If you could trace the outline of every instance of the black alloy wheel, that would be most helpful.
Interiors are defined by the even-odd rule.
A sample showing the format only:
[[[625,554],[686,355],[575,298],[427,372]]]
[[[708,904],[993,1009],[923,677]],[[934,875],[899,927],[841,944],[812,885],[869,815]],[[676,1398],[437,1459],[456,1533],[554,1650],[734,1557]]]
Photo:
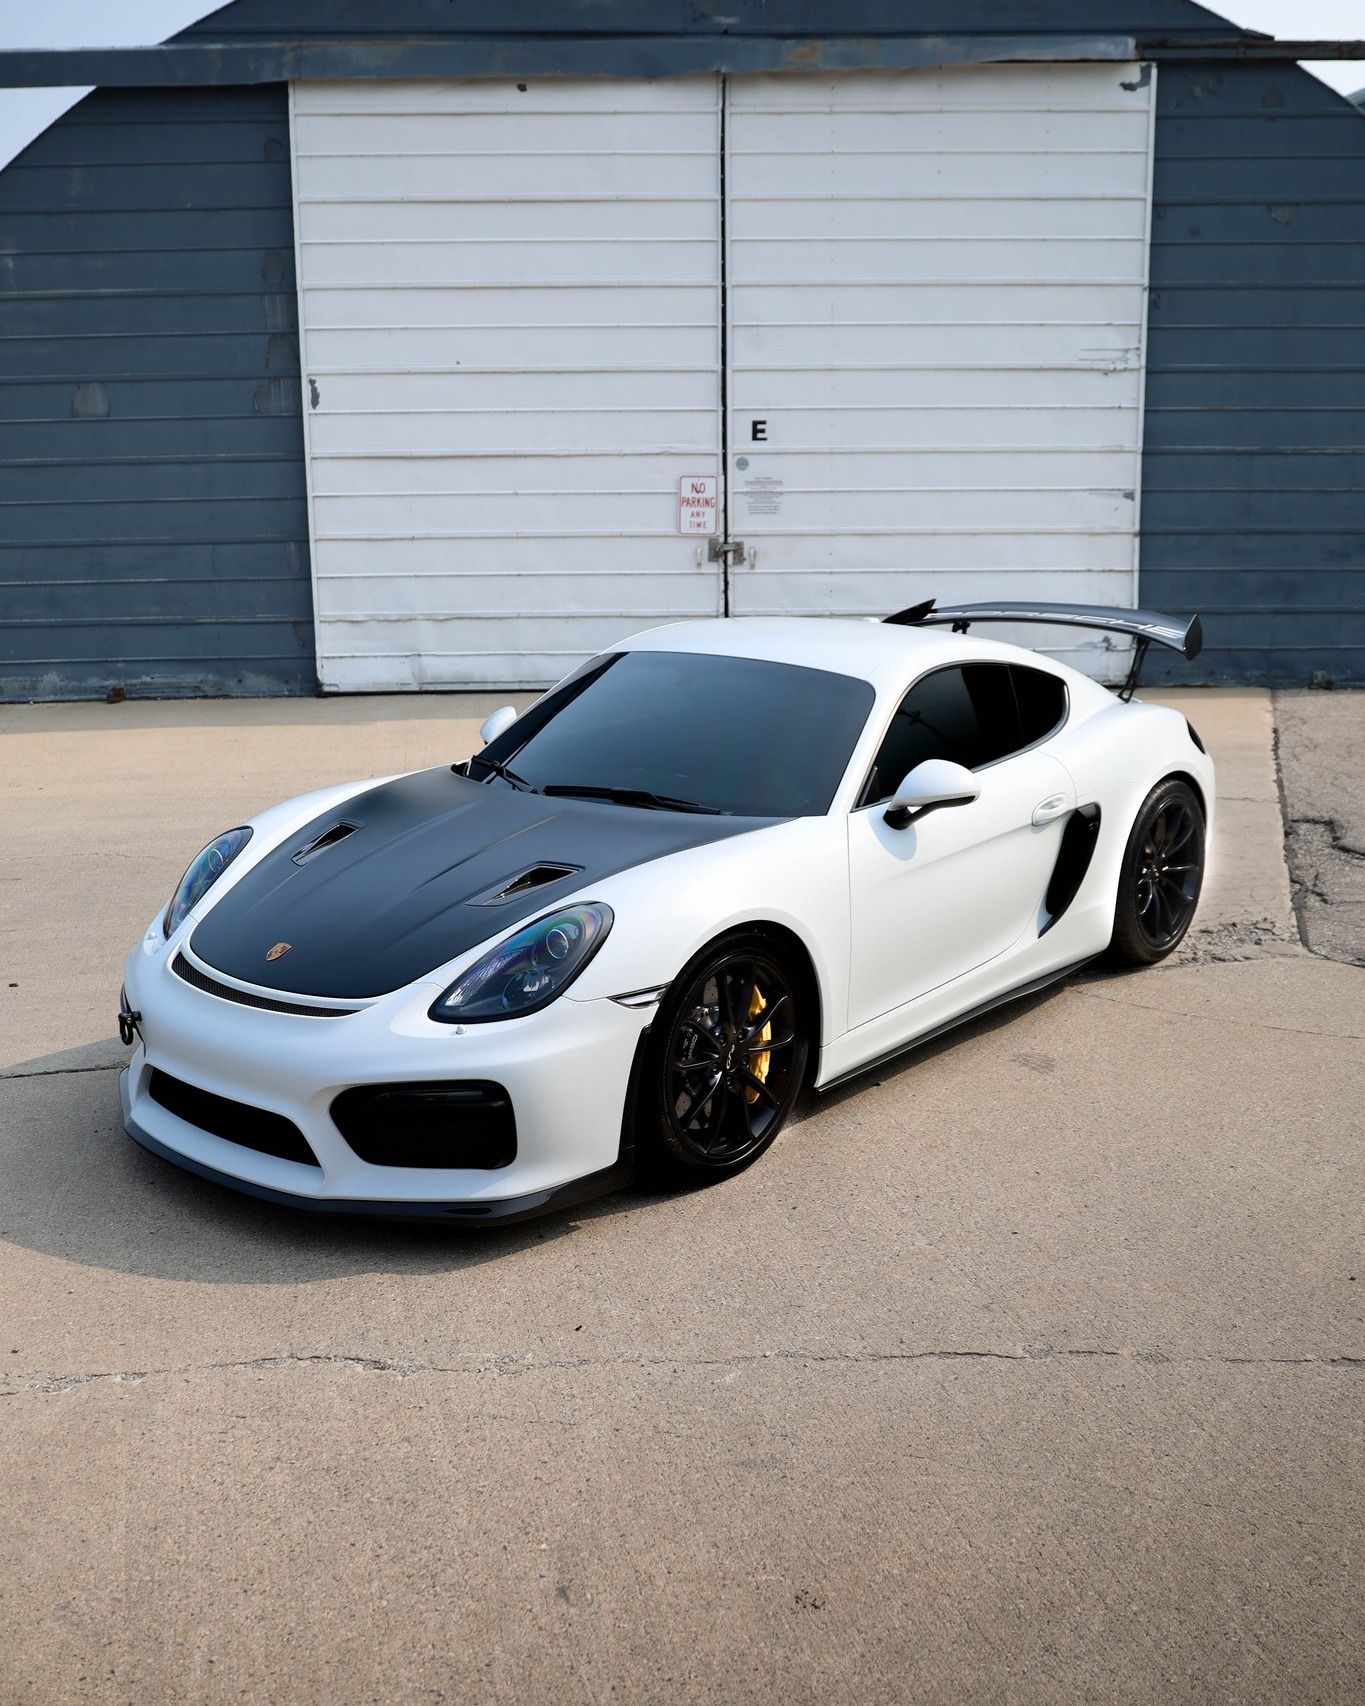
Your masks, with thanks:
[[[1129,964],[1152,964],[1170,954],[1186,934],[1198,904],[1205,867],[1205,823],[1198,797],[1186,783],[1172,779],[1159,784],[1147,797],[1135,821],[1122,864],[1111,951],[1114,958]]]
[[[772,945],[763,937],[744,937],[717,944],[692,963],[675,981],[655,1025],[654,1072],[658,1146],[650,1145],[658,1171],[695,1181],[728,1176],[754,1161],[774,1140],[790,1114],[801,1088],[808,1050],[801,986]]]

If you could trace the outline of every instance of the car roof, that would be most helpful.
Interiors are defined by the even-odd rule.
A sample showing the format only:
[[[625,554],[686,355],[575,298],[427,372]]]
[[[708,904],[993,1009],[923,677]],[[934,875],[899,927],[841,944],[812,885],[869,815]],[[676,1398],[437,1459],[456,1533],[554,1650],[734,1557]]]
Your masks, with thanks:
[[[865,679],[881,691],[896,690],[925,669],[970,657],[1034,663],[1070,677],[1076,672],[1016,646],[971,636],[970,641],[946,629],[921,629],[860,618],[815,617],[733,617],[687,621],[654,628],[632,636],[613,649],[688,652],[766,660],[843,673]]]

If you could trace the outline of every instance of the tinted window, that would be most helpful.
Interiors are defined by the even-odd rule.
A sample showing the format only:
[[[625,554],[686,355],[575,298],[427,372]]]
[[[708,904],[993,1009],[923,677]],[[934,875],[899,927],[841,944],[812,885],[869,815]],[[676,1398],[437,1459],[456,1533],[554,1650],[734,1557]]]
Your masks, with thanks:
[[[912,687],[897,711],[876,758],[874,773],[864,794],[864,804],[890,797],[910,770],[930,758],[947,759],[973,770],[1004,756],[1021,746],[1017,711],[1008,666],[996,664],[974,664],[931,672]]]
[[[1011,665],[1011,671],[1019,712],[1019,745],[1026,746],[1042,739],[1060,723],[1066,711],[1067,697],[1065,685],[1059,678],[1040,670]]]
[[[638,789],[702,803],[730,814],[785,817],[826,812],[875,700],[870,683],[840,674],[774,662],[701,654],[640,651],[608,655],[570,677],[483,751],[538,789],[548,784]],[[481,774],[476,756],[470,774]]]

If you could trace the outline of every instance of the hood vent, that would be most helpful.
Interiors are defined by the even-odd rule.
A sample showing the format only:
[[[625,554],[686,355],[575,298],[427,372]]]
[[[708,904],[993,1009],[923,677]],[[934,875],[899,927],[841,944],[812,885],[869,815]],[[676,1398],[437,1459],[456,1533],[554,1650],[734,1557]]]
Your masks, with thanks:
[[[330,826],[292,855],[292,861],[297,865],[303,865],[355,832],[358,826],[352,823],[341,821]]]
[[[582,866],[553,863],[541,863],[527,869],[510,879],[503,882],[495,889],[472,898],[469,904],[481,906],[494,906],[514,900],[533,890],[556,883],[581,872]]]

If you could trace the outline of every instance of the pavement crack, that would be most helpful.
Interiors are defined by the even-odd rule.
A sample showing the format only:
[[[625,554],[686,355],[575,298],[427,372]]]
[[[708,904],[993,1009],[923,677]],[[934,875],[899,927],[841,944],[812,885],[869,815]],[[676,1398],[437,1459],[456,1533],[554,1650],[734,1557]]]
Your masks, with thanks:
[[[11,1376],[0,1383],[0,1396],[58,1395],[97,1385],[137,1386],[154,1379],[173,1379],[222,1372],[270,1373],[312,1367],[341,1369],[400,1378],[451,1376],[477,1379],[629,1367],[642,1370],[735,1369],[775,1364],[863,1366],[966,1361],[1022,1363],[1111,1360],[1154,1366],[1295,1367],[1365,1368],[1365,1355],[1343,1353],[1294,1356],[1246,1355],[1192,1355],[1122,1347],[1056,1347],[1042,1343],[1002,1347],[931,1347],[865,1352],[824,1352],[792,1347],[730,1356],[541,1358],[525,1353],[499,1355],[446,1365],[339,1353],[287,1353],[247,1359],[136,1370],[101,1370],[78,1373],[40,1373],[24,1378]]]

